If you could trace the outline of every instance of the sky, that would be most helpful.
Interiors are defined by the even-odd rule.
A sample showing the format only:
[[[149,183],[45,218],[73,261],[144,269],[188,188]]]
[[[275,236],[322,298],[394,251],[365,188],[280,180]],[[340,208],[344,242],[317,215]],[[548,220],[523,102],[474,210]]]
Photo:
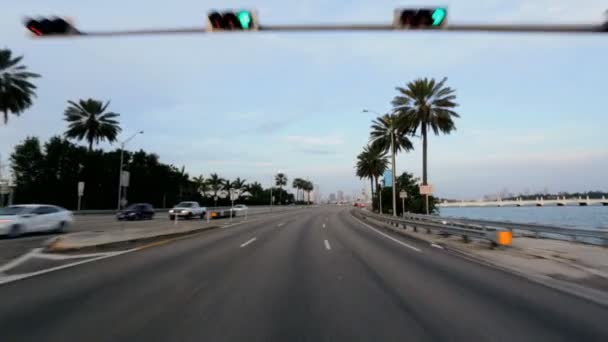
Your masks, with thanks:
[[[0,154],[4,163],[15,146],[29,135],[45,139],[64,132],[63,112],[69,100],[92,98],[111,102],[109,109],[120,114],[121,140],[142,129],[145,133],[129,142],[126,148],[158,153],[161,161],[184,167],[192,175],[216,173],[228,178],[240,177],[269,186],[274,173],[281,171],[291,178],[310,178],[325,196],[342,189],[348,195],[370,183],[355,176],[355,157],[368,142],[370,121],[376,116],[361,110],[388,111],[397,88],[419,77],[448,78],[447,85],[456,89],[458,108],[457,130],[450,135],[429,137],[429,179],[437,196],[458,199],[475,199],[507,189],[511,192],[608,190],[608,142],[605,135],[608,119],[605,104],[608,45],[605,35],[572,35],[423,32],[338,33],[262,33],[42,40],[32,39],[20,23],[25,16],[52,15],[70,17],[82,31],[168,27],[204,26],[209,9],[256,8],[261,24],[318,23],[391,23],[394,8],[438,4],[430,1],[250,1],[158,1],[24,0],[0,0],[0,46],[22,56],[29,69],[40,74],[35,104],[19,117],[10,116],[8,125],[0,125]],[[605,19],[606,2],[598,0],[514,0],[461,0],[440,2],[448,7],[448,23],[599,23]],[[420,139],[413,138],[415,151],[397,156],[397,173],[405,171],[421,176],[422,160]],[[117,148],[103,142],[99,148]]]

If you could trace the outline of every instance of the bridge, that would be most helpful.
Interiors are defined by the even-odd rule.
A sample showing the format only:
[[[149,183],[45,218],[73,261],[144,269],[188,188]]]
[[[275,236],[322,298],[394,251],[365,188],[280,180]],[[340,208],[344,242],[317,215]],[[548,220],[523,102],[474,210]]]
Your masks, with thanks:
[[[437,205],[440,207],[502,207],[541,206],[573,206],[571,205],[586,206],[599,205],[608,206],[608,200],[604,196],[600,199],[590,199],[588,195],[585,199],[581,197],[575,198],[566,198],[565,196],[559,197],[552,199],[546,199],[543,197],[539,197],[533,200],[524,200],[520,198],[513,200],[504,200],[500,199],[493,201],[469,201],[451,202],[445,201]]]

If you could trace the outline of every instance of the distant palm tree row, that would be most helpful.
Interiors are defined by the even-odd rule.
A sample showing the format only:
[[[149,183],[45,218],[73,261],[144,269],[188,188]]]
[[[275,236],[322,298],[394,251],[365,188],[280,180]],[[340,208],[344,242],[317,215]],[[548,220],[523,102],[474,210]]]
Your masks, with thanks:
[[[378,196],[378,179],[385,171],[389,163],[387,153],[391,154],[392,184],[396,185],[396,154],[402,151],[407,152],[413,150],[413,145],[408,137],[418,137],[418,131],[422,140],[422,164],[423,168],[422,185],[428,185],[427,162],[428,140],[428,134],[431,130],[436,136],[441,133],[448,134],[455,130],[455,125],[453,119],[460,116],[453,110],[456,106],[455,90],[445,85],[447,77],[438,82],[433,79],[423,78],[408,83],[405,88],[397,87],[398,94],[392,101],[392,110],[388,113],[377,118],[372,122],[369,145],[357,156],[356,173],[359,178],[369,178],[372,186],[372,197],[375,192]],[[393,186],[392,202],[394,215],[396,215],[396,186]],[[424,207],[428,214],[428,200]]]
[[[314,186],[313,183],[307,180],[299,178],[295,178],[292,183],[292,187],[296,189],[297,190],[296,195],[296,200],[299,200],[300,196],[299,195],[301,191],[302,195],[302,201],[304,201],[304,193],[307,193],[308,197],[307,196],[307,201],[310,202],[310,192],[314,190]]]

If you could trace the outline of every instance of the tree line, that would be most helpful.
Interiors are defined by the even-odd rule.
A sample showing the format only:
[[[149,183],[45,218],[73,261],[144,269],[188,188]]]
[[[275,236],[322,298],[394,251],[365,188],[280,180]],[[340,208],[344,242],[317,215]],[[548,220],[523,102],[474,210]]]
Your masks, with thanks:
[[[285,190],[289,178],[282,172],[275,176],[275,187],[265,188],[258,182],[247,183],[245,179],[237,178],[233,180],[220,177],[216,172],[206,178],[201,175],[191,178],[185,171],[185,166],[180,168],[160,162],[158,155],[141,150],[137,152],[116,150],[107,152],[93,148],[102,141],[116,142],[121,129],[118,119],[121,114],[107,110],[110,103],[89,98],[70,102],[62,115],[68,126],[62,137],[56,135],[43,144],[35,137],[29,137],[15,147],[10,159],[15,184],[14,203],[46,203],[59,205],[71,209],[75,208],[77,201],[77,184],[82,181],[86,184],[81,208],[86,209],[109,209],[118,207],[119,165],[122,151],[124,157],[122,170],[129,171],[131,176],[126,195],[130,203],[147,202],[157,207],[167,207],[183,200],[195,200],[204,205],[228,206],[231,202],[231,193],[238,197],[238,202],[251,205],[271,204],[304,203],[304,193],[308,194],[308,203],[313,186],[311,182],[298,178],[292,183],[298,194],[297,199]],[[32,81],[40,75],[27,71],[27,67],[21,64],[22,56],[14,57],[9,49],[0,49],[0,110],[3,114],[4,124],[8,123],[9,113],[18,116],[32,105],[36,88]],[[75,145],[69,139],[87,142],[87,148]]]
[[[406,201],[408,205],[406,211],[422,213],[433,213],[436,209],[434,196],[424,196],[423,207],[419,206],[420,187],[407,186],[413,181],[418,181],[410,174],[404,172],[400,178],[404,177],[400,184],[396,175],[396,155],[400,152],[408,152],[413,150],[413,145],[409,137],[420,137],[422,141],[422,179],[420,185],[428,185],[427,164],[428,140],[428,134],[432,132],[437,136],[441,133],[448,134],[455,130],[454,119],[460,117],[453,109],[457,106],[456,101],[455,90],[445,85],[447,77],[438,82],[433,79],[424,78],[411,81],[404,87],[396,87],[398,93],[391,102],[392,108],[389,113],[381,114],[372,122],[369,143],[357,157],[356,175],[361,178],[366,178],[370,180],[374,210],[379,210],[380,198],[384,199],[385,191],[389,191],[388,202],[383,201],[382,211],[396,215],[402,213],[399,204],[399,193],[402,189],[407,192],[408,197]],[[390,189],[382,188],[379,181],[390,163],[392,170],[392,180]],[[374,112],[365,109],[364,112]]]
[[[77,182],[86,182],[81,209],[113,209],[117,207],[119,174],[120,150],[109,151],[93,150],[77,145],[59,136],[55,136],[43,143],[36,137],[29,137],[15,147],[10,159],[15,180],[14,203],[46,203],[58,205],[75,210],[77,203]],[[231,191],[238,193],[237,203],[253,205],[267,205],[271,203],[271,189],[263,187],[259,182],[248,183],[246,179],[238,178],[231,180],[212,173],[206,178],[201,175],[191,178],[184,167],[178,167],[160,162],[158,155],[141,150],[136,152],[124,151],[123,170],[128,171],[131,176],[126,195],[129,203],[146,202],[160,208],[169,207],[182,200],[195,200],[205,206],[226,206],[232,204],[229,195]],[[275,204],[297,203],[294,195],[283,189],[287,178],[284,174],[285,183],[277,182],[272,191]]]

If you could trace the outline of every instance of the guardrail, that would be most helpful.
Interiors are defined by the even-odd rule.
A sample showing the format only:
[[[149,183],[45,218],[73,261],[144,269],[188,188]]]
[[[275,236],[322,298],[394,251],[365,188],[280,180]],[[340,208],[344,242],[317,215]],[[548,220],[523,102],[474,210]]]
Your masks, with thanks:
[[[591,229],[571,227],[565,227],[527,223],[521,223],[509,221],[500,221],[462,218],[431,216],[416,214],[407,214],[404,216],[411,219],[438,222],[444,222],[482,225],[488,227],[499,227],[524,236],[532,236],[538,238],[548,238],[564,240],[564,238],[571,241],[581,242],[605,246],[608,246],[608,230],[604,229]]]
[[[437,222],[433,220],[424,220],[419,218],[405,217],[407,218],[389,216],[376,214],[366,210],[362,210],[354,209],[353,212],[363,217],[371,218],[395,226],[401,226],[405,229],[412,228],[415,232],[419,229],[426,229],[428,233],[433,230],[445,235],[452,235],[461,236],[467,243],[471,239],[478,239],[488,241],[494,246],[503,246],[510,245],[512,240],[512,232],[507,229],[499,227],[491,227],[483,225],[469,224],[453,222],[448,222],[444,220]]]

